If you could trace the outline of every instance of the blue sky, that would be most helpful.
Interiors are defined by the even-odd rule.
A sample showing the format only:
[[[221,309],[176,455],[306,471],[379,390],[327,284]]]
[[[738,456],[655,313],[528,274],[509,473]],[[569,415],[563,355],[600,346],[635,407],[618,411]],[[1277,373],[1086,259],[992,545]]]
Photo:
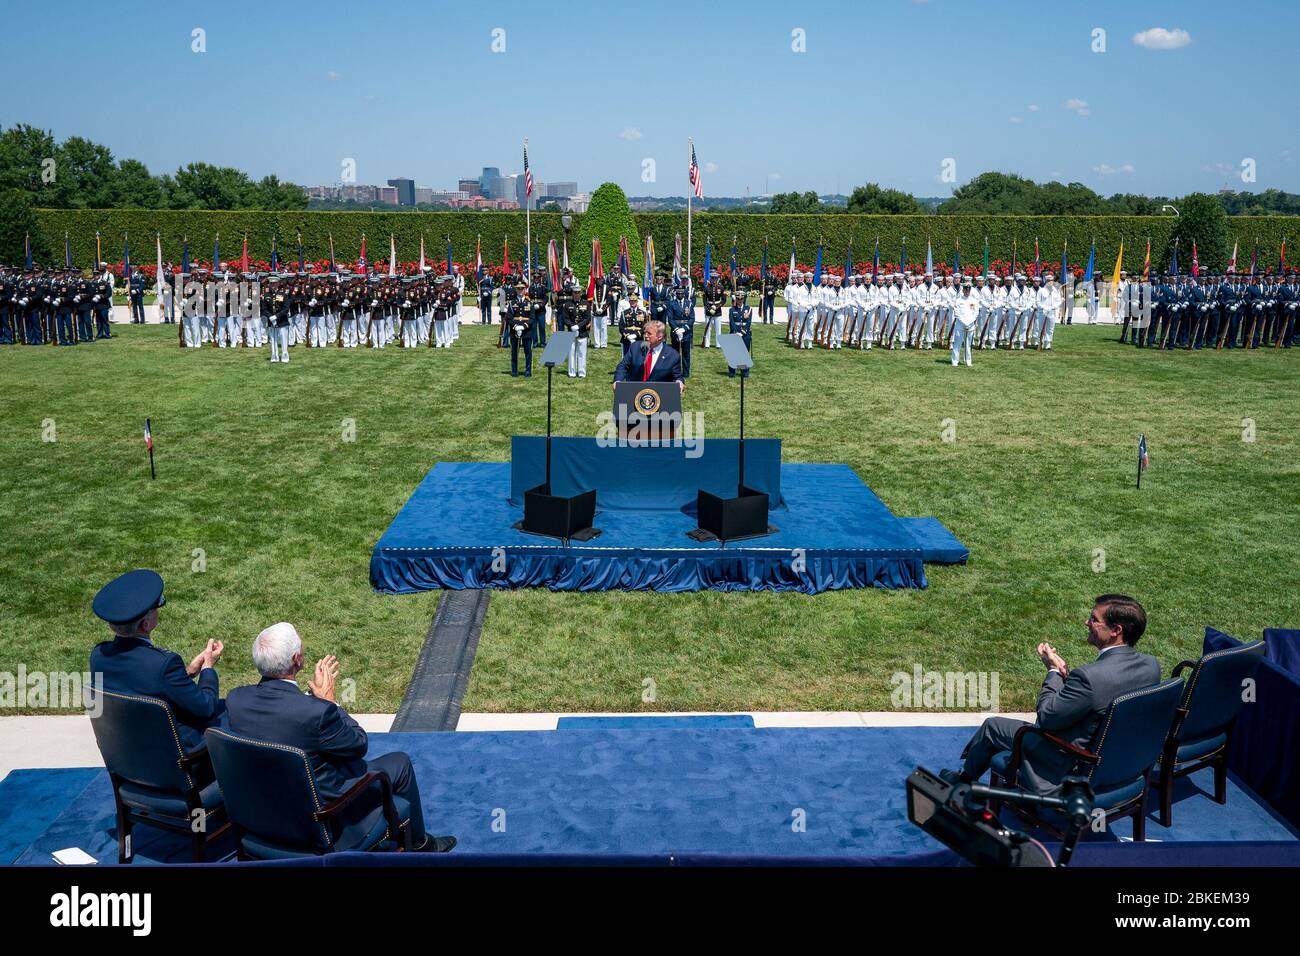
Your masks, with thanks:
[[[954,184],[940,181],[944,159],[953,159],[957,186],[989,168],[1085,184],[1100,191],[1174,195],[1223,188],[1300,190],[1295,58],[1300,40],[1300,4],[1292,2],[1030,2],[955,0],[801,3],[746,2],[542,3],[210,3],[195,5],[127,1],[102,6],[51,0],[8,6],[0,49],[0,126],[26,122],[65,136],[84,135],[161,173],[199,159],[310,184],[336,182],[344,159],[355,159],[359,183],[404,176],[441,189],[487,165],[520,172],[520,141],[527,135],[534,174],[540,180],[577,180],[583,190],[613,179],[631,194],[685,195],[688,135],[695,138],[707,196],[797,190],[842,191],[869,180],[921,195],[947,195]],[[1144,48],[1132,37],[1151,28],[1185,31],[1191,42],[1174,49]],[[1255,160],[1257,181],[1244,184],[1239,172],[1246,157]],[[191,52],[193,29],[206,30],[207,52]],[[1106,52],[1092,52],[1093,29],[1106,30]],[[644,159],[655,159],[656,182],[641,181]],[[490,50],[495,28],[505,29],[505,52]],[[795,29],[805,30],[806,52],[791,51]]]

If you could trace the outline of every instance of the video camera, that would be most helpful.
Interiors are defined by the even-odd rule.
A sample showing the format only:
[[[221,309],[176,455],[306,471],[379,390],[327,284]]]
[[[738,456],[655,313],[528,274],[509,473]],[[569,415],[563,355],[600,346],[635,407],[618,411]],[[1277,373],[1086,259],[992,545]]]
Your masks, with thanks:
[[[980,784],[954,783],[935,775],[924,768],[918,766],[907,779],[908,817],[911,822],[970,862],[982,866],[1011,867],[1038,867],[1067,866],[1079,839],[1091,822],[1093,796],[1090,784],[1082,777],[1068,776],[1062,781],[1060,797],[1041,796],[1017,790],[988,787]],[[988,805],[990,800],[1011,804],[1051,808],[1060,811],[1070,823],[1070,829],[1062,844],[1059,859],[1054,862],[1047,848],[1024,832],[1007,829]]]

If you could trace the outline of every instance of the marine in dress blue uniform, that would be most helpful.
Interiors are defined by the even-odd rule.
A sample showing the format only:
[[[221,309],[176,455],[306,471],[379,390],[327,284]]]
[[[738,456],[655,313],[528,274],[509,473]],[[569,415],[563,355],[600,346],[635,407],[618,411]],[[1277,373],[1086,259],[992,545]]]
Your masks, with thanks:
[[[738,290],[732,293],[728,315],[728,328],[730,333],[741,335],[747,350],[752,351],[752,311],[747,302],[747,296],[748,290],[743,286]],[[736,372],[735,368],[729,368],[729,377],[735,377]],[[748,377],[750,370],[747,368],[742,370],[742,377]]]

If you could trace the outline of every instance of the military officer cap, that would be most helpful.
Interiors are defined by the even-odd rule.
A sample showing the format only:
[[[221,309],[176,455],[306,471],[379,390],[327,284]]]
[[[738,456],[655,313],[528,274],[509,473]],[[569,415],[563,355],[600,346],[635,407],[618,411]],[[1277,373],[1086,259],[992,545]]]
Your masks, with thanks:
[[[970,277],[965,277],[961,283],[963,287],[970,287],[973,285],[972,281]]]
[[[975,275],[975,281],[982,282],[986,280],[986,278],[983,274]]]
[[[123,574],[103,586],[93,600],[92,609],[96,616],[111,624],[128,624],[144,617],[152,610],[165,604],[163,579],[157,572],[146,569],[136,569]]]

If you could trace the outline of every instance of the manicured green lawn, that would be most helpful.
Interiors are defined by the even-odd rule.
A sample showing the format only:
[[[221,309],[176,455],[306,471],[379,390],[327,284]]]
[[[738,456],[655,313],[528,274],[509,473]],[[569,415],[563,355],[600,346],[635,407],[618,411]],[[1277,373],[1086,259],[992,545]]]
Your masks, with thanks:
[[[783,437],[787,462],[848,462],[898,515],[938,515],[973,551],[966,567],[928,567],[929,590],[789,594],[493,593],[465,711],[888,709],[894,671],[998,671],[1003,710],[1030,709],[1042,670],[1032,647],[1049,639],[1074,663],[1088,659],[1083,623],[1093,594],[1131,592],[1147,606],[1152,622],[1142,646],[1168,666],[1197,653],[1206,623],[1249,638],[1266,626],[1300,626],[1293,547],[1300,542],[1300,352],[1154,353],[1119,346],[1113,328],[1061,327],[1054,353],[976,353],[974,369],[950,369],[944,352],[794,352],[779,344],[780,326],[757,328],[747,433]],[[368,558],[376,540],[428,469],[439,460],[508,460],[510,435],[545,429],[545,376],[511,379],[494,330],[470,325],[453,350],[295,350],[289,366],[270,365],[262,352],[177,349],[174,327],[114,327],[115,339],[71,348],[0,348],[0,469],[5,493],[0,538],[0,671],[84,669],[87,651],[107,633],[88,608],[97,587],[124,569],[153,566],[166,577],[168,601],[157,640],[189,657],[211,636],[227,641],[223,686],[252,680],[249,640],[269,622],[292,620],[304,636],[309,656],[336,653],[355,684],[354,712],[395,711],[439,596],[377,596],[368,587]],[[592,434],[607,405],[617,348],[591,352],[586,381],[557,378],[557,434]],[[685,407],[704,410],[709,434],[735,435],[735,390],[716,352],[698,352]],[[1137,436],[1146,432],[1153,462],[1140,491],[1134,489]],[[152,418],[160,477],[151,482],[141,434],[145,416]],[[1242,441],[1245,418],[1254,420],[1255,441]],[[1105,549],[1105,571],[1093,571],[1097,548]],[[947,418],[954,422],[956,441],[942,440]],[[355,422],[355,441],[344,440],[345,420]],[[648,678],[656,700],[642,702]]]

